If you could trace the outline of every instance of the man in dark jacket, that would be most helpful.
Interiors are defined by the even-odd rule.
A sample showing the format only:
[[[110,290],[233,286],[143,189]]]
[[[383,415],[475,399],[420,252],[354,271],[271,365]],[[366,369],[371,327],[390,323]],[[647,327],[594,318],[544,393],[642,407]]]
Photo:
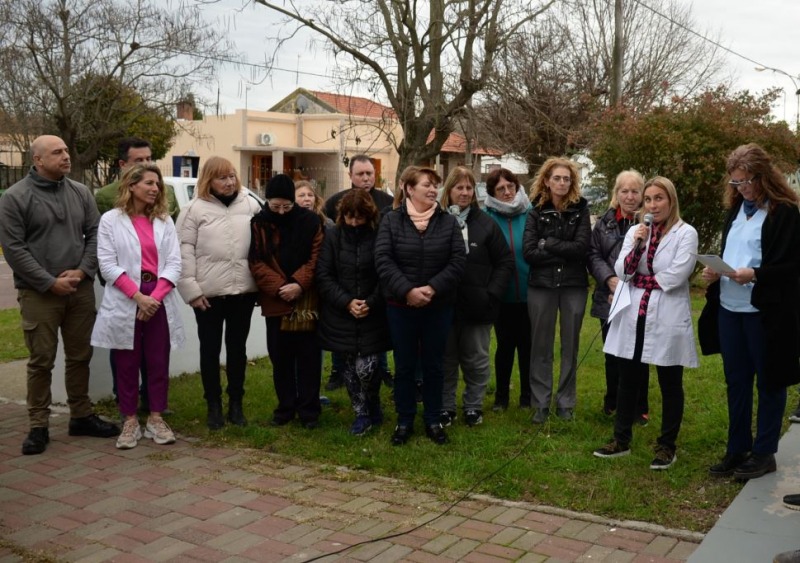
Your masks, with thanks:
[[[65,383],[70,411],[69,434],[75,436],[113,437],[119,434],[120,428],[95,416],[88,394],[89,365],[92,355],[90,340],[96,312],[92,280],[97,270],[97,232],[99,217],[89,188],[66,177],[71,170],[71,161],[67,146],[58,136],[44,135],[35,139],[31,145],[33,165],[28,175],[9,189],[0,200],[0,240],[6,261],[13,271],[26,343],[30,355],[27,367],[27,397],[30,431],[22,446],[22,453],[26,455],[43,454],[49,439],[52,372],[57,352],[59,328],[63,339],[65,360]]]
[[[375,187],[376,178],[374,165],[369,157],[363,153],[352,157],[349,163],[349,175],[351,182],[351,189],[363,189],[369,192],[375,204],[379,211],[393,204],[393,199],[391,195]],[[326,202],[324,210],[327,217],[335,222],[338,216],[337,209],[337,205],[347,191],[343,190],[331,196]]]

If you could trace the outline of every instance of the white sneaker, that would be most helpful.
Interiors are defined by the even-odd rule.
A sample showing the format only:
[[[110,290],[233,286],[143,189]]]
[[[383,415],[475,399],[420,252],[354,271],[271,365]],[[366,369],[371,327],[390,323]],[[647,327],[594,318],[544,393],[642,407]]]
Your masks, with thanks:
[[[150,415],[147,420],[144,436],[147,438],[151,438],[156,444],[163,445],[175,443],[176,439],[174,433],[164,420],[160,417],[157,418]]]
[[[138,442],[142,437],[141,428],[138,419],[129,419],[124,422],[121,433],[116,442],[116,448],[121,449],[131,449],[137,446]]]

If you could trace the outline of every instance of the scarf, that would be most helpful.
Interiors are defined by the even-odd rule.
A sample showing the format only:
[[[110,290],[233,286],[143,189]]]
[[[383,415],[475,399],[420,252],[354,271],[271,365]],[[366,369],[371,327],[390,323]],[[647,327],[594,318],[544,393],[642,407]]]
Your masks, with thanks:
[[[276,261],[284,275],[289,278],[310,259],[313,240],[321,227],[319,217],[313,212],[296,205],[290,211],[281,215],[272,211],[267,206],[251,220],[253,225],[263,231],[262,236],[254,237],[251,243],[251,258],[269,262],[269,258],[273,257]],[[278,230],[277,246],[272,235]]]
[[[462,212],[458,205],[451,205],[448,210],[451,215],[455,216],[464,240],[467,254],[469,254],[469,243],[468,228],[466,220],[471,210],[471,206],[467,206]]]
[[[760,209],[756,201],[750,201],[743,198],[743,209],[747,219],[749,219]]]
[[[421,212],[417,211],[409,197],[406,201],[406,211],[419,232],[424,232],[427,228],[429,222],[436,210],[437,205],[433,205],[427,211]]]
[[[491,209],[504,216],[513,217],[527,212],[531,205],[530,201],[525,193],[523,189],[519,189],[516,194],[514,200],[509,203],[503,202],[489,195],[485,198],[485,207]]]

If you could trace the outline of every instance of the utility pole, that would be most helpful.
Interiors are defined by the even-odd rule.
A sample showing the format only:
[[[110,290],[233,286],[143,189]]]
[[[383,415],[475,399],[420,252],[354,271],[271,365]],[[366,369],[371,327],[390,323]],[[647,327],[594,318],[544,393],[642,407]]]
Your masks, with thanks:
[[[619,104],[622,90],[622,78],[624,58],[623,49],[624,38],[623,19],[623,0],[615,0],[615,9],[614,16],[615,28],[612,59],[611,105],[615,106]]]

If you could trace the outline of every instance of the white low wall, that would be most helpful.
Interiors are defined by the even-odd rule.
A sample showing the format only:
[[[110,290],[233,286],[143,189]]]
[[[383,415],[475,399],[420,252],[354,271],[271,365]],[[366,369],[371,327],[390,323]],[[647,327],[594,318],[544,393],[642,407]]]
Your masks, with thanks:
[[[191,307],[186,304],[181,310],[186,336],[186,343],[183,349],[172,350],[170,361],[170,375],[175,376],[185,372],[199,372],[199,345],[195,317]],[[112,395],[112,381],[108,349],[95,348],[91,364],[89,395],[93,401]],[[255,307],[252,318],[250,334],[247,343],[247,351],[250,358],[267,356],[266,333],[266,326],[259,307]],[[59,339],[59,348],[53,373],[52,394],[54,402],[63,403],[67,401],[64,380],[64,360],[62,343]],[[102,297],[103,287],[96,281],[95,286],[95,294],[98,307]],[[223,344],[220,362],[225,363],[225,348]]]

